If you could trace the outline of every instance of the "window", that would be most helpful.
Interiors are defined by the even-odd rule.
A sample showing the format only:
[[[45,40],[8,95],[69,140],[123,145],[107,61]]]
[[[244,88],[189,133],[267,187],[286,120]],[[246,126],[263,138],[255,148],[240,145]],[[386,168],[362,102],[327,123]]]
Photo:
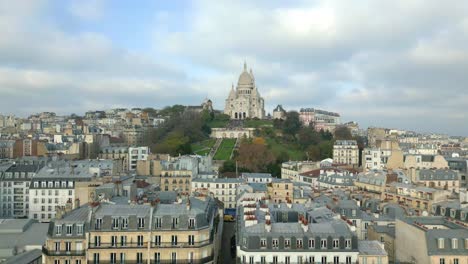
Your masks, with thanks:
[[[162,245],[161,244],[161,237],[162,236],[158,235],[154,237],[154,242],[156,246]]]
[[[101,245],[101,237],[99,236],[95,236],[94,239],[94,245],[97,247]]]
[[[93,263],[95,264],[99,264],[99,257],[100,257],[99,253],[94,253],[93,256]]]
[[[290,257],[289,256],[285,256],[285,264],[290,264]]]
[[[112,218],[112,228],[114,229],[118,229],[119,227],[119,219],[117,218]]]
[[[333,239],[333,243],[332,241],[333,245],[334,250],[335,249],[338,249],[339,247],[339,240],[337,239]]]
[[[194,243],[194,235],[189,235],[188,238],[188,244],[190,245],[194,245],[195,241]]]
[[[327,247],[327,239],[321,239],[321,247],[322,249],[326,249]]]
[[[327,257],[326,256],[322,256],[322,260],[321,263],[323,264],[327,264]]]
[[[136,257],[137,261],[137,264],[143,264],[143,254],[142,252],[138,252],[136,256],[138,257]]]
[[[445,258],[440,258],[439,263],[441,264],[445,264]]]
[[[173,229],[178,227],[178,218],[174,217],[173,219],[172,217],[172,227]]]
[[[54,260],[54,264],[60,264],[60,260]]]
[[[272,242],[272,247],[274,248],[278,248],[278,243],[279,245],[278,240],[279,239],[273,239]]]
[[[299,248],[303,248],[303,240],[301,239],[297,239],[296,242],[296,247]]]
[[[250,264],[254,264],[254,257],[252,256],[249,257],[249,262]]]
[[[346,264],[352,264],[351,260],[351,256],[347,256],[346,259]]]
[[[260,247],[262,248],[266,248],[267,240],[264,238],[263,237],[260,241]]]
[[[334,256],[334,264],[339,264],[340,263],[339,260],[339,256]]]
[[[309,239],[308,242],[308,247],[311,248],[315,248],[315,240],[313,239]]]
[[[121,236],[120,243],[121,246],[126,246],[127,237],[125,236]]]
[[[160,252],[157,252],[154,254],[155,264],[159,264],[160,262],[161,257]]]
[[[444,239],[443,238],[439,238],[438,241],[438,245],[439,249],[443,249],[444,247]]]
[[[350,249],[351,247],[351,239],[346,239],[345,242],[345,247],[346,249]]]
[[[112,264],[116,264],[117,260],[116,253],[110,253],[110,263]]]
[[[278,256],[273,256],[273,264],[277,264],[278,262]]]
[[[308,263],[312,264],[315,263],[315,257],[314,256],[310,256],[306,259],[308,259]]]
[[[56,235],[61,235],[62,233],[62,225],[57,225],[56,228]]]
[[[140,217],[139,219],[138,217],[138,228],[144,228],[145,222],[144,220],[146,219]]]
[[[266,257],[265,256],[261,256],[260,259],[260,264],[266,264]]]
[[[102,218],[98,218],[97,220],[96,218],[95,228],[96,230],[100,230],[102,225]]]
[[[384,243],[385,241],[384,242],[384,237],[382,235],[380,238],[380,242]]]
[[[125,263],[125,253],[121,252],[120,255],[120,262],[121,264]]]
[[[68,235],[72,235],[72,225],[67,225],[66,228],[66,234]]]
[[[65,249],[67,252],[71,251],[71,242],[65,242]]]
[[[286,248],[290,248],[291,243],[290,239],[285,239],[284,242],[284,247]]]
[[[55,242],[55,251],[60,251],[60,242]]]
[[[137,238],[137,246],[143,246],[143,235],[138,235]]]
[[[76,226],[77,230],[77,235],[82,235],[83,233],[83,226],[84,225],[80,224]]]
[[[171,245],[177,245],[177,236],[176,235],[172,235],[171,238]]]
[[[156,218],[155,221],[155,228],[161,228],[162,223],[162,219],[160,218]]]
[[[176,252],[172,252],[171,255],[171,261],[173,261],[175,263],[177,260],[177,253]]]
[[[457,238],[453,238],[452,241],[452,248],[454,249],[458,249],[458,239]]]
[[[75,262],[75,264],[82,264],[81,260],[79,259],[78,258]]]
[[[189,228],[194,228],[195,226],[195,219],[194,218],[190,218],[189,221]]]
[[[454,264],[459,264],[459,259],[458,258],[454,258],[453,263]]]
[[[116,247],[118,242],[117,241],[117,236],[111,236],[111,245],[112,247]]]

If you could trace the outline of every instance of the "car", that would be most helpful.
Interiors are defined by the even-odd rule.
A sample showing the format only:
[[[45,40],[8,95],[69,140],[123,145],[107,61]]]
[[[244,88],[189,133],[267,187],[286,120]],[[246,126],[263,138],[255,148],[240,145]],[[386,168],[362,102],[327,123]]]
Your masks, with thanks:
[[[230,215],[224,215],[224,221],[227,222],[234,222],[235,220],[234,216]]]

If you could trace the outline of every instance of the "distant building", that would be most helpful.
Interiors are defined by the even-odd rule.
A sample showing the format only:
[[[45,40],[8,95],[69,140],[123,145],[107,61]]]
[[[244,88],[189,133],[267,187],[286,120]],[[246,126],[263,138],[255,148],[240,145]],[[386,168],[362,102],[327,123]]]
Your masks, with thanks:
[[[359,163],[359,151],[357,143],[355,140],[337,140],[334,145],[333,148],[333,161],[339,164],[345,164],[358,167]]]
[[[286,117],[286,112],[282,106],[283,105],[278,105],[273,111],[273,119],[285,119]]]
[[[359,256],[359,260],[358,263],[371,263],[388,264],[389,260],[388,255],[382,243],[378,241],[373,240],[375,241],[363,240],[365,241],[358,241]]]
[[[30,205],[29,202],[29,192],[31,180],[42,167],[40,164],[29,165],[23,164],[12,164],[4,173],[0,172],[0,216],[4,217],[23,218],[28,217]]]
[[[300,120],[304,126],[314,125],[314,126],[317,131],[321,130],[333,132],[335,129],[335,127],[341,123],[339,114],[322,110],[311,108],[301,108],[299,112],[299,116]]]
[[[137,162],[147,160],[149,153],[149,147],[130,147],[128,150],[128,162],[129,162],[128,166],[129,170],[134,171],[137,169]]]
[[[224,178],[206,179],[202,179],[198,178],[192,180],[192,192],[196,192],[201,193],[207,195],[213,194],[213,196],[223,203],[225,209],[235,209],[236,205],[237,187],[241,184],[245,182],[242,178]]]
[[[253,74],[252,69],[248,73],[246,63],[244,63],[244,69],[239,78],[236,89],[235,91],[233,85],[228,97],[225,102],[224,114],[229,115],[231,119],[237,119],[256,118],[263,119],[265,116],[264,103],[264,99],[260,95],[257,88]]]
[[[381,169],[385,167],[382,161],[381,157],[381,153],[380,149],[376,148],[365,148],[362,152],[362,166],[364,170],[369,171],[367,170]]]

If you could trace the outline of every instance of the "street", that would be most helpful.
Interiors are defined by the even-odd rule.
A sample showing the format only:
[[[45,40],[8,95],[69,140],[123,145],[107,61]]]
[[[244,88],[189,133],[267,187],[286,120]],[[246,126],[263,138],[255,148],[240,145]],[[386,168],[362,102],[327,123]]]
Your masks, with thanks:
[[[231,251],[231,239],[232,237],[235,233],[235,222],[224,222],[223,229],[220,258],[220,263],[225,264],[234,264],[235,262],[235,258],[232,258]]]

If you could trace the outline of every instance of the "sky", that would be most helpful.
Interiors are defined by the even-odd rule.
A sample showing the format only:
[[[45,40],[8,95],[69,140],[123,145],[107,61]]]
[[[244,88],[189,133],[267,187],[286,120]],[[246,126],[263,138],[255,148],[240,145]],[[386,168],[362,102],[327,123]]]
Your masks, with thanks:
[[[404,0],[367,0],[345,1],[331,0],[283,1],[261,0],[212,1],[94,0],[0,0],[0,113],[23,116],[43,111],[53,111],[59,114],[82,113],[89,110],[100,110],[118,107],[162,107],[175,104],[197,105],[210,97],[216,109],[222,109],[232,84],[236,84],[245,60],[253,71],[260,94],[264,97],[267,113],[280,103],[287,110],[298,110],[303,107],[311,107],[340,113],[343,121],[357,121],[361,127],[374,126],[468,136],[468,1]]]

